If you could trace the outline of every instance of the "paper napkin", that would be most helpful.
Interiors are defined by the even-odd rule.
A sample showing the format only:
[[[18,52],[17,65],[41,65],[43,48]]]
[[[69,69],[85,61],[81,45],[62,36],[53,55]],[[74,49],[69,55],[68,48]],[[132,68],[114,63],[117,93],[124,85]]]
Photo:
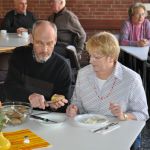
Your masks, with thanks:
[[[5,132],[3,133],[6,138],[11,142],[11,146],[10,150],[31,150],[36,148],[40,148],[49,146],[51,147],[52,145],[34,133],[28,129],[23,129],[25,130],[20,130],[13,132]],[[28,139],[25,139],[26,138]]]

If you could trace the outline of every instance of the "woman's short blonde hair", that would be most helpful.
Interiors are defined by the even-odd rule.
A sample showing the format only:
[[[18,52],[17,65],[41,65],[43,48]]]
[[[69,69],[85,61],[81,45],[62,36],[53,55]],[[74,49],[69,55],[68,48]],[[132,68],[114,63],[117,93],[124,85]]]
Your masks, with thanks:
[[[86,49],[89,53],[90,54],[96,53],[102,55],[106,56],[107,57],[111,57],[115,59],[116,60],[118,60],[119,55],[120,51],[119,43],[117,39],[113,34],[106,32],[101,32],[97,34],[96,34],[89,39],[86,44]]]

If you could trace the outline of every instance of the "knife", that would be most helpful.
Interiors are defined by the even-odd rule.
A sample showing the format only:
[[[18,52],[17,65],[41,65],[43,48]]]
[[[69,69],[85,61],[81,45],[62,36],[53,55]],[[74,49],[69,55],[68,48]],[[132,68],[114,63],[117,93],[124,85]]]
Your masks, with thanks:
[[[114,126],[118,124],[118,122],[115,122],[111,123],[104,127],[99,128],[93,131],[93,133],[95,133],[102,130],[106,130],[110,128],[108,127]]]
[[[34,115],[30,115],[30,117],[36,119],[41,120],[46,122],[59,123],[56,121],[52,120],[38,116]]]

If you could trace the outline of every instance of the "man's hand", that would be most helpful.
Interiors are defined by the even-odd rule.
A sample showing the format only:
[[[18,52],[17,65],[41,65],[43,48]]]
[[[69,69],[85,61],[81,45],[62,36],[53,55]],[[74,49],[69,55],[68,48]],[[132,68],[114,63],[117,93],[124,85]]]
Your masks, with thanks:
[[[47,101],[46,103],[46,107],[50,106],[52,109],[57,109],[63,106],[67,103],[68,103],[68,100],[64,98],[66,97],[62,96],[64,95],[54,94],[51,99],[51,101]]]
[[[17,28],[17,34],[22,34],[22,32],[28,32],[28,29],[21,27],[19,28]]]
[[[30,95],[29,98],[28,98],[32,107],[35,108],[45,109],[45,100],[44,96],[36,93],[34,93]]]
[[[72,118],[76,116],[77,115],[78,107],[76,105],[72,104],[68,106],[66,110],[66,112],[67,116],[72,117]]]

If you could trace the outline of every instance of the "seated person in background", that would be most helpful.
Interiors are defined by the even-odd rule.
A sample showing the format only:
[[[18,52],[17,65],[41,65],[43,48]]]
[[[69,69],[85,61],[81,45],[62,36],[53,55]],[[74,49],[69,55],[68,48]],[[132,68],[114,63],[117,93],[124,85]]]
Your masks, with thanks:
[[[80,57],[80,54],[84,48],[84,44],[86,39],[86,34],[77,17],[74,13],[68,10],[67,11],[66,4],[66,0],[51,0],[50,5],[51,3],[51,8],[53,12],[54,13],[50,16],[49,16],[48,20],[56,24],[58,31],[57,35],[58,37],[57,43],[56,46],[56,51],[60,54],[66,57],[66,55],[65,51],[62,51],[62,46],[64,46],[64,50],[65,49],[67,45],[71,45],[75,46],[77,52]]]
[[[56,26],[52,23],[48,21],[41,20],[36,22],[33,26],[32,35],[33,45],[19,47],[15,49],[10,60],[9,65],[8,74],[4,86],[5,93],[6,99],[14,101],[23,101],[31,103],[32,107],[44,109],[48,106],[53,109],[58,109],[58,111],[64,112],[66,108],[66,103],[68,102],[65,98],[70,99],[71,77],[70,69],[64,58],[54,52],[53,52],[57,39],[57,30]],[[55,94],[58,94],[66,96],[54,103],[51,103],[51,97]]]
[[[148,111],[147,103],[145,93],[142,82],[140,77],[137,73],[130,69],[119,63],[118,60],[120,49],[118,41],[115,36],[109,33],[105,32],[98,33],[88,40],[86,47],[89,53],[90,57],[90,62],[91,64],[83,68],[79,71],[74,92],[73,95],[71,105],[68,106],[66,112],[69,117],[73,117],[80,113],[93,113],[105,115],[114,116],[121,120],[145,120],[145,121],[149,118]],[[136,148],[140,146],[139,143]]]
[[[4,19],[4,23],[2,25],[2,29],[4,29],[8,31],[6,32],[15,33],[21,34],[23,32],[30,32],[31,29],[33,24],[36,20],[32,13],[28,11],[27,10],[27,0],[14,0],[14,3],[15,9],[8,12],[5,17]]]
[[[120,45],[131,46],[140,46],[138,47],[148,46],[146,45],[150,46],[150,21],[144,17],[146,17],[147,16],[147,12],[145,6],[141,3],[136,3],[130,7],[128,11],[129,19],[126,21],[124,23],[121,28],[120,35]]]

